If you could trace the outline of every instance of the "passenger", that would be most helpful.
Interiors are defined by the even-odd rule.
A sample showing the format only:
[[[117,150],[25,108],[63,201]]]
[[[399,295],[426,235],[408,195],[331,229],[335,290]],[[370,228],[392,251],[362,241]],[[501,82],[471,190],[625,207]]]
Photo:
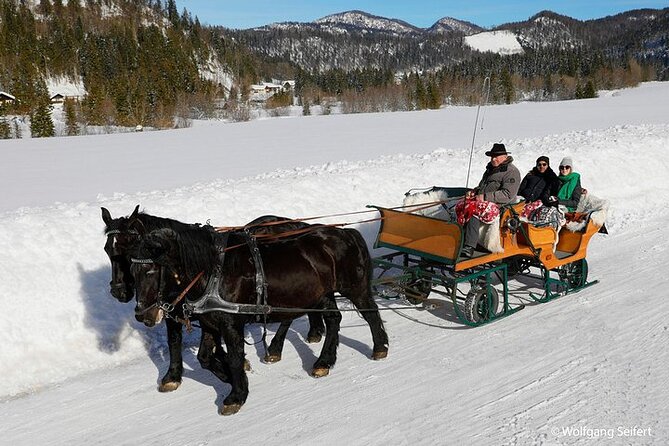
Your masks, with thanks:
[[[569,212],[575,211],[582,195],[584,194],[584,190],[581,186],[580,178],[580,174],[573,171],[573,161],[571,157],[564,157],[560,163],[559,167],[560,171],[559,179],[561,183],[561,186],[557,194],[550,199],[552,205],[561,205],[566,207]]]
[[[495,143],[490,151],[484,153],[491,158],[479,184],[476,188],[467,192],[464,199],[456,205],[457,222],[464,226],[464,246],[461,253],[462,257],[471,258],[478,243],[480,222],[491,223],[499,214],[499,205],[507,204],[515,199],[520,185],[520,172],[513,164],[513,159],[506,150],[504,144]]]
[[[518,195],[523,197],[528,204],[540,200],[543,205],[548,205],[550,201],[550,197],[557,195],[562,184],[557,175],[551,168],[548,156],[540,156],[536,161],[536,166],[525,176],[520,184]]]

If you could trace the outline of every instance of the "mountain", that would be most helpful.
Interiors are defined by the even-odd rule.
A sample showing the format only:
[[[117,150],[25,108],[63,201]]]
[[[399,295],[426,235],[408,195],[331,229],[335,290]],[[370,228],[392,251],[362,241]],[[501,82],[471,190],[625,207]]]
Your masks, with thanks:
[[[509,31],[482,37],[487,43],[481,47],[471,46],[464,39],[487,30],[480,26],[445,16],[428,28],[420,28],[400,20],[381,17],[356,10],[330,15],[309,23],[288,22],[277,23],[254,29],[222,32],[242,42],[260,57],[292,64],[303,70],[321,72],[334,69],[353,70],[365,68],[386,69],[398,72],[433,70],[475,58],[479,52],[494,51],[500,47],[499,54],[514,54],[526,51],[598,52],[606,56],[663,59],[666,55],[669,40],[667,36],[669,8],[659,10],[643,9],[594,20],[582,21],[549,11],[542,11],[524,21],[501,25],[492,31]],[[502,42],[498,45],[488,42],[497,36],[508,41],[516,39],[521,50],[509,50],[509,44]]]
[[[271,61],[283,61],[308,71],[380,69],[400,72],[445,66],[461,59],[469,50],[462,45],[462,38],[481,29],[475,25],[449,18],[442,19],[429,28],[420,28],[400,20],[381,17],[355,10],[326,16],[315,21],[306,23],[290,22],[277,23],[247,30],[231,30],[221,29],[222,34],[246,45],[256,54]]]
[[[330,28],[334,30],[349,30],[363,32],[381,32],[401,35],[403,34],[420,33],[421,29],[400,20],[381,17],[366,13],[362,11],[354,10],[330,15],[316,20],[314,23],[321,25],[322,29]]]
[[[583,47],[586,43],[586,28],[583,22],[549,11],[543,11],[530,18],[527,21],[499,26],[499,29],[504,29],[512,31],[516,35],[519,42],[524,48],[535,49],[549,47],[558,48],[563,50]]]
[[[430,27],[425,30],[429,33],[446,33],[455,31],[460,32],[466,35],[470,35],[484,31],[484,28],[474,24],[449,17],[443,17]]]

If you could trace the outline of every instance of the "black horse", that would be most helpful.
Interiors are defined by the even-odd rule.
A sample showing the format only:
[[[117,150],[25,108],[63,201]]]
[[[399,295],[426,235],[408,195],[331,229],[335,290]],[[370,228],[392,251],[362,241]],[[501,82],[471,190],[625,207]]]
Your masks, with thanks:
[[[134,295],[135,280],[130,270],[130,253],[137,248],[140,239],[139,232],[131,226],[140,222],[144,230],[148,231],[165,228],[180,232],[200,225],[187,224],[176,220],[154,216],[139,211],[139,204],[129,217],[121,217],[114,219],[106,208],[101,208],[107,240],[104,248],[111,262],[112,278],[110,285],[110,293],[119,301],[125,303],[130,301]],[[181,323],[168,317],[166,324],[170,360],[168,369],[158,388],[161,393],[175,390],[180,386],[183,372],[182,349],[183,336]],[[254,234],[270,234],[302,229],[310,225],[304,223],[290,220],[284,217],[268,215],[257,218],[244,227]],[[280,325],[267,351],[265,362],[276,362],[280,360],[284,341],[291,323],[287,320]],[[319,313],[309,313],[310,328],[307,337],[307,342],[314,343],[320,342],[325,331],[323,319]]]
[[[136,279],[137,314],[148,327],[159,323],[165,311],[183,311],[184,301],[187,307],[214,294],[218,302],[233,306],[214,308],[191,315],[201,324],[202,336],[198,359],[201,365],[232,386],[231,392],[225,399],[220,411],[222,415],[235,414],[244,404],[248,394],[248,383],[244,369],[244,325],[258,320],[254,309],[246,313],[245,308],[268,308],[258,304],[258,258],[261,259],[266,287],[266,304],[274,310],[264,314],[268,321],[290,320],[310,310],[322,310],[326,328],[325,341],[320,355],[313,367],[312,377],[326,376],[336,360],[341,314],[336,310],[335,291],[347,297],[361,313],[370,326],[373,340],[373,359],[386,358],[388,349],[388,338],[371,291],[370,281],[372,269],[369,251],[360,233],[352,229],[341,229],[328,226],[317,226],[300,235],[267,243],[258,243],[259,256],[253,256],[253,243],[242,232],[217,233],[207,228],[194,228],[178,233],[169,229],[153,231],[144,236],[131,269]],[[228,353],[223,355],[218,347],[222,338]],[[186,299],[179,300],[184,291]]]

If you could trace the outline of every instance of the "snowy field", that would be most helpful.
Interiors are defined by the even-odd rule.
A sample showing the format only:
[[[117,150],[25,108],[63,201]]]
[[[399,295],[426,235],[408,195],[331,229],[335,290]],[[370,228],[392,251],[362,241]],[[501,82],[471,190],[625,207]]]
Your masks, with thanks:
[[[669,193],[669,83],[649,83],[635,89],[601,93],[598,99],[552,103],[525,103],[484,108],[483,127],[477,134],[470,184],[479,180],[488,159],[482,154],[495,142],[504,142],[522,172],[529,171],[538,155],[549,155],[553,168],[568,154],[590,193],[612,201],[607,226],[611,235],[593,237],[589,250],[590,278],[601,283],[545,305],[528,305],[523,311],[487,326],[470,329],[457,324],[447,306],[434,311],[382,312],[391,343],[387,360],[371,362],[371,337],[365,322],[353,313],[344,313],[337,364],[328,377],[316,380],[307,374],[322,345],[305,344],[306,319],[293,323],[281,363],[264,365],[261,343],[245,348],[253,369],[249,374],[250,397],[236,416],[221,418],[216,411],[230,389],[197,364],[198,330],[186,337],[184,384],[174,393],[158,394],[157,383],[167,367],[164,325],[152,330],[134,321],[132,303],[120,304],[109,295],[110,266],[105,254],[101,205],[117,216],[129,214],[137,203],[149,213],[188,221],[237,226],[265,213],[299,217],[363,210],[366,204],[398,206],[408,188],[465,185],[476,107],[455,107],[423,112],[278,118],[235,124],[200,122],[184,130],[98,136],[0,141],[0,175],[0,297],[5,321],[0,326],[0,437],[3,444],[24,445],[116,444],[121,445],[211,445],[261,442],[274,445],[603,444],[661,445],[669,443],[669,334],[666,262],[669,240],[667,197]],[[378,229],[373,223],[358,226],[371,246]],[[247,328],[248,342],[260,341],[261,327]],[[356,221],[367,216],[336,217],[333,221]],[[516,282],[512,299],[525,300]]]

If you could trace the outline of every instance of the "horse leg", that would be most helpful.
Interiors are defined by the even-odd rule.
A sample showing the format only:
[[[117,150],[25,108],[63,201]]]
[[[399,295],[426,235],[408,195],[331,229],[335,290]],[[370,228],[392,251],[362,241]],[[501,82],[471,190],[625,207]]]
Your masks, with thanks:
[[[267,363],[274,363],[280,361],[282,357],[282,351],[286,336],[289,328],[293,320],[287,320],[281,322],[269,346],[268,346],[266,354],[263,360]]]
[[[281,322],[279,327],[270,344],[268,347],[267,352],[264,358],[264,362],[269,363],[274,363],[280,361],[282,358],[282,351],[287,333],[289,328],[293,321],[291,320]],[[317,312],[306,313],[309,319],[310,327],[307,337],[307,343],[316,343],[320,342],[325,331],[325,327],[322,315]]]
[[[373,350],[372,359],[377,360],[386,358],[388,353],[388,336],[384,328],[382,319],[379,313],[377,304],[372,297],[371,286],[367,280],[367,285],[363,285],[363,288],[357,292],[346,293],[351,301],[360,311],[362,316],[368,324],[370,328],[373,340]]]
[[[323,318],[326,328],[325,335],[325,339],[321,353],[314,365],[311,373],[313,377],[320,377],[327,376],[331,367],[336,363],[336,352],[339,342],[339,331],[342,318],[341,312],[337,308],[333,292],[327,296],[326,310],[330,310],[323,313]]]
[[[169,352],[170,356],[169,367],[165,375],[164,375],[158,388],[159,392],[170,392],[175,390],[181,385],[183,371],[182,352],[182,328],[181,324],[171,319],[167,319],[166,324]]]
[[[224,399],[223,406],[219,409],[219,413],[225,416],[237,413],[245,402],[248,396],[248,380],[244,368],[244,340],[243,336],[244,320],[240,318],[238,320],[222,322],[222,333],[227,349],[227,361],[230,372],[230,382],[232,389],[229,395]]]
[[[325,334],[325,327],[322,314],[316,312],[311,313],[307,313],[309,321],[310,328],[308,332],[307,339],[307,343],[317,343],[321,341],[323,334]]]
[[[202,368],[210,371],[223,382],[229,382],[229,370],[226,359],[226,355],[220,344],[220,336],[215,334],[203,327],[197,358]]]

